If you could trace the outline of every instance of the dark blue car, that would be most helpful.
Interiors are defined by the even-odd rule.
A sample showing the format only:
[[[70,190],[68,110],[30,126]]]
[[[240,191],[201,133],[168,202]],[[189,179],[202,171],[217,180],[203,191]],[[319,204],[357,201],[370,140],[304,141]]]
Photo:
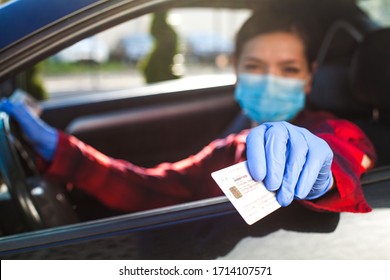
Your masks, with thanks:
[[[314,90],[310,106],[327,109],[360,125],[372,139],[379,153],[378,167],[363,176],[362,181],[366,198],[373,208],[372,213],[364,214],[313,212],[296,203],[278,210],[251,226],[247,225],[225,196],[135,213],[119,213],[106,208],[85,193],[47,180],[30,165],[35,162],[15,123],[4,113],[0,113],[0,259],[293,259],[390,259],[390,190],[389,123],[378,117],[378,110],[370,103],[361,103],[356,100],[350,85],[350,75],[355,52],[366,35],[378,29],[385,29],[378,14],[370,14],[370,1],[380,6],[381,0],[359,1],[340,0],[326,1],[303,0],[299,1],[274,0],[288,9],[300,9],[317,15],[322,44],[318,60],[318,70],[313,83]],[[19,0],[0,5],[0,86],[2,96],[8,96],[22,81],[27,81],[30,69],[38,69],[47,97],[38,103],[42,109],[42,118],[51,125],[75,136],[111,156],[125,159],[143,166],[151,166],[164,161],[176,161],[196,152],[212,140],[238,129],[231,126],[240,112],[233,96],[234,72],[186,67],[188,73],[180,79],[147,85],[138,70],[114,61],[97,66],[78,64],[72,70],[61,66],[62,75],[57,73],[50,58],[62,50],[86,38],[97,35],[106,40],[117,40],[128,32],[148,30],[147,15],[165,9],[181,19],[175,27],[180,34],[194,31],[208,20],[190,21],[192,11],[213,11],[221,21],[210,20],[216,33],[234,32],[253,9],[259,9],[269,1],[151,0]],[[130,24],[142,16],[147,18],[134,25]],[[390,104],[383,102],[380,116]],[[88,68],[88,74],[78,72]],[[112,49],[117,45],[108,43]],[[115,71],[105,72],[114,67]]]

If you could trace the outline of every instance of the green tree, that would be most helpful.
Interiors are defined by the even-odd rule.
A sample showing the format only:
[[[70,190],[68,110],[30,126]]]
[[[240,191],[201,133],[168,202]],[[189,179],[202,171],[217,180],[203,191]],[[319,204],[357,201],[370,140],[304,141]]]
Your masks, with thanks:
[[[173,27],[167,22],[168,12],[164,11],[153,14],[150,30],[150,32],[154,39],[154,45],[150,53],[140,63],[141,70],[147,83],[151,83],[179,78],[180,76],[173,71],[174,61],[175,54],[178,54],[178,37]]]

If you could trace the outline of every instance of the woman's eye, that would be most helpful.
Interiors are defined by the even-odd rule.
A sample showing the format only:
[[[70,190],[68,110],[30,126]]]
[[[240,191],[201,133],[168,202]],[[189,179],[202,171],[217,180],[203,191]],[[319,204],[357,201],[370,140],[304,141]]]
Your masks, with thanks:
[[[259,68],[258,67],[258,65],[252,64],[247,64],[243,67],[247,70],[251,70]]]
[[[247,72],[253,72],[260,73],[265,72],[265,66],[264,66],[257,64],[246,64],[245,63],[244,68]]]
[[[284,73],[289,74],[296,74],[300,73],[300,69],[297,67],[285,67],[283,70]]]

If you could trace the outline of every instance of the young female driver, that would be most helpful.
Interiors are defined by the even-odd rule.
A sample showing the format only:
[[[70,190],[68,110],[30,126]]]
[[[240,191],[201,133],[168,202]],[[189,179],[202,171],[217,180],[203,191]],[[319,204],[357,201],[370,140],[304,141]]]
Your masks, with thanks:
[[[286,15],[282,16],[268,12],[260,16],[256,13],[246,22],[238,33],[234,63],[238,78],[236,87],[235,96],[244,111],[258,126],[250,130],[245,130],[222,139],[215,140],[198,153],[176,163],[163,163],[153,168],[143,168],[126,161],[110,158],[72,136],[51,127],[34,116],[24,104],[3,100],[0,104],[0,109],[11,115],[20,125],[25,135],[37,152],[47,163],[44,174],[65,183],[70,183],[94,196],[107,206],[117,210],[131,212],[164,206],[221,195],[221,191],[209,174],[215,171],[247,159],[250,173],[255,180],[263,181],[267,189],[275,191],[278,202],[283,206],[288,206],[295,198],[314,210],[334,211],[369,212],[370,208],[363,195],[359,179],[362,173],[372,166],[375,158],[373,146],[359,128],[347,121],[341,120],[326,112],[311,112],[304,108],[306,95],[310,93],[313,70],[313,55],[304,25]]]

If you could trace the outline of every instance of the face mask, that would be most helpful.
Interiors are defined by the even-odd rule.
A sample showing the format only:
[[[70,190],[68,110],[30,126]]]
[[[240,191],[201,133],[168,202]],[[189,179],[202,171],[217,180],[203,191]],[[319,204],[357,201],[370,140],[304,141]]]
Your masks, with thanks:
[[[287,121],[293,118],[304,108],[305,102],[305,96],[304,89],[306,81],[301,79],[287,78],[270,75],[264,75],[243,73],[238,75],[238,82],[235,89],[235,98],[249,118],[259,123],[274,121]]]

